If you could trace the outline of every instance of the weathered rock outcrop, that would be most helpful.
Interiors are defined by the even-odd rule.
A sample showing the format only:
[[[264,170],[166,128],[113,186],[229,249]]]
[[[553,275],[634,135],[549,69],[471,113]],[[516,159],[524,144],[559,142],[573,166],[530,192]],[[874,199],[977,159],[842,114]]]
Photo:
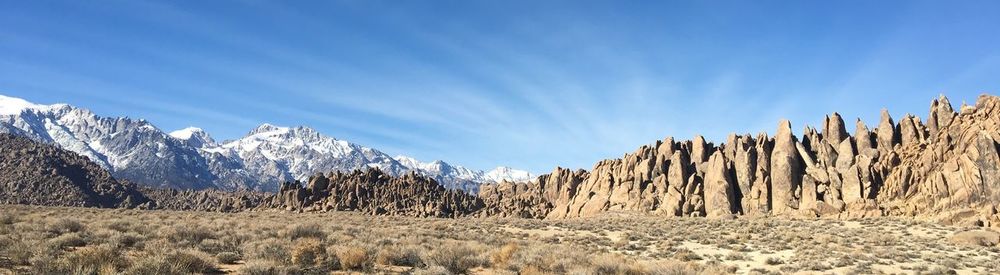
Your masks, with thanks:
[[[782,120],[779,124],[778,130],[775,137],[775,145],[771,157],[771,210],[776,214],[782,214],[797,209],[796,189],[799,188],[803,176],[800,153],[807,153],[800,149],[801,145],[792,133],[790,121]],[[811,167],[811,161],[808,159],[805,163]],[[816,145],[823,146],[821,143]]]
[[[730,176],[729,171],[731,167],[727,167],[728,163],[725,157],[720,151],[716,151],[710,158],[706,167],[706,174],[704,187],[705,207],[705,213],[709,218],[730,216],[734,213],[740,213],[739,205],[736,201],[736,186]]]
[[[148,203],[149,199],[139,192],[132,183],[120,182],[113,178],[111,174],[84,156],[50,145],[37,142],[24,137],[7,134],[0,134],[0,203],[9,204],[27,204],[53,206],[110,207],[136,207]]]
[[[231,192],[216,190],[189,190],[150,188],[140,188],[143,194],[147,196],[152,201],[143,207],[150,209],[189,211],[232,212],[238,212],[258,209],[268,201],[272,194],[262,192],[248,191],[237,191]]]
[[[918,117],[907,115],[895,124],[887,111],[883,109],[878,126],[873,131],[857,119],[853,136],[847,132],[843,119],[836,113],[826,117],[821,132],[807,126],[800,137],[794,136],[790,121],[780,122],[775,136],[730,135],[726,142],[716,146],[699,136],[690,141],[677,142],[670,138],[645,146],[618,159],[600,161],[589,172],[558,169],[551,174],[542,176],[535,185],[502,184],[479,194],[491,211],[512,216],[543,217],[551,219],[592,216],[605,211],[626,210],[673,216],[775,215],[802,217],[854,218],[887,215],[920,216],[943,222],[1000,226],[996,208],[1000,200],[1000,158],[997,147],[1000,139],[1000,98],[983,94],[974,106],[964,105],[957,114],[945,97],[932,101],[926,126]]]
[[[456,217],[472,215],[483,208],[483,201],[477,197],[458,190],[448,190],[433,179],[412,173],[408,173],[400,177],[394,177],[376,169],[369,169],[365,171],[355,171],[350,173],[334,172],[324,175],[319,174],[311,177],[307,185],[303,187],[300,182],[287,182],[281,185],[280,191],[272,196],[262,207],[285,209],[291,211],[355,211],[375,215],[395,215],[421,217]]]

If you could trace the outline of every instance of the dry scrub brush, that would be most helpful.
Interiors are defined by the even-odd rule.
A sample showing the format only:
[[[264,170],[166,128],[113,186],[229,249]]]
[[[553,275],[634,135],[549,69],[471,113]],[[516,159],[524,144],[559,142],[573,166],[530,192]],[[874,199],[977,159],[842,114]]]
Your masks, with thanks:
[[[495,218],[446,219],[367,216],[355,213],[302,213],[272,212],[219,213],[14,206],[0,206],[0,274],[180,274],[231,271],[240,274],[326,274],[337,271],[374,273],[453,274],[484,272],[499,274],[712,274],[737,272],[780,272],[845,270],[863,273],[877,272],[872,268],[902,261],[916,262],[913,270],[921,273],[961,270],[983,273],[1000,273],[1000,250],[985,248],[958,248],[944,241],[952,228],[898,220],[870,221],[812,221],[746,218],[723,220],[616,215],[553,221]],[[730,262],[759,264],[735,271]],[[917,227],[934,234],[903,234]],[[715,249],[707,252],[699,247]]]

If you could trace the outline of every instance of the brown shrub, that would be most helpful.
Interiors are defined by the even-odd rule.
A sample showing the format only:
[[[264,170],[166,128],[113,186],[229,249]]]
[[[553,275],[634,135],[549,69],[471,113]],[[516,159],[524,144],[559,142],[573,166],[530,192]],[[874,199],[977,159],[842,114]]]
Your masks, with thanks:
[[[198,250],[211,254],[216,254],[220,252],[225,251],[228,249],[225,245],[221,240],[213,239],[203,239],[197,246]]]
[[[230,252],[221,252],[216,255],[216,259],[217,259],[219,263],[226,264],[234,264],[240,260],[240,256],[236,253]]]
[[[79,221],[68,219],[59,219],[47,225],[47,231],[53,234],[59,235],[63,234],[83,231],[85,227]]]
[[[321,240],[325,240],[327,236],[326,232],[317,224],[311,224],[303,225],[300,224],[292,226],[285,234],[290,240],[295,240],[301,238],[312,238]]]
[[[278,264],[270,261],[249,261],[242,267],[237,271],[237,274],[246,275],[280,275],[282,270]]]
[[[441,245],[430,253],[427,258],[428,264],[437,265],[444,267],[453,273],[466,273],[469,269],[483,265],[487,262],[481,255],[481,250],[472,247],[465,243],[458,243],[452,242]]]
[[[102,246],[86,247],[69,254],[65,259],[66,270],[70,271],[75,274],[109,274],[100,271],[114,271],[122,269],[127,265],[127,261],[119,250],[109,245],[100,245]]]
[[[382,248],[377,254],[375,258],[375,262],[383,265],[416,267],[422,263],[418,249],[413,247],[404,247],[393,245],[395,246],[387,246]]]
[[[70,233],[64,234],[50,240],[49,241],[51,244],[60,248],[73,247],[81,247],[87,244],[86,243],[81,235],[82,234],[76,233]]]
[[[217,268],[211,256],[203,252],[195,250],[179,250],[166,255],[165,261],[172,264],[182,271],[192,273],[209,273],[217,271]]]
[[[684,261],[695,261],[700,260],[703,258],[702,257],[695,253],[689,250],[685,249],[680,249],[679,251],[674,254],[673,258],[677,260]]]
[[[287,241],[280,241],[276,239],[267,239],[258,241],[250,242],[244,245],[243,253],[247,258],[249,260],[261,260],[270,261],[278,263],[290,263],[291,259],[291,256],[288,250]]]
[[[300,239],[296,242],[291,254],[291,260],[293,264],[304,266],[311,266],[316,264],[326,258],[326,251],[322,243],[319,239],[309,238],[304,239]]]
[[[12,225],[16,223],[17,223],[17,219],[14,215],[7,213],[2,213],[4,214],[0,214],[0,225]]]
[[[688,262],[681,262],[669,260],[661,261],[650,263],[647,267],[649,274],[664,274],[677,275],[692,274],[690,275],[699,274],[700,270],[696,264]],[[720,273],[706,273],[709,274],[722,274]]]
[[[114,245],[119,248],[130,248],[138,246],[142,242],[144,237],[138,234],[130,232],[125,233],[112,234],[107,243]]]
[[[592,262],[592,272],[595,274],[606,274],[629,275],[649,274],[645,267],[633,261],[629,261],[619,256],[603,255],[595,258]]]
[[[340,265],[343,269],[356,270],[368,269],[371,267],[372,261],[370,253],[364,248],[353,246],[343,247],[337,249],[337,256]]]
[[[65,261],[60,261],[56,259],[53,255],[37,255],[39,256],[32,257],[29,261],[31,266],[30,271],[31,274],[59,274],[68,273],[67,267]]]
[[[167,229],[163,236],[167,240],[176,244],[192,246],[198,244],[207,239],[212,239],[216,238],[214,231],[200,225],[196,225],[184,224],[185,225],[174,226]]]
[[[567,273],[574,269],[583,266],[589,265],[590,258],[588,254],[578,249],[574,249],[570,247],[551,245],[535,245],[531,246],[525,246],[518,249],[507,263],[506,269],[513,271],[521,271],[531,268],[536,268],[547,273],[554,273],[558,274]]]
[[[513,258],[515,253],[519,250],[519,246],[515,243],[508,243],[497,250],[490,255],[490,259],[491,263],[494,267],[503,267],[507,266],[509,261]]]

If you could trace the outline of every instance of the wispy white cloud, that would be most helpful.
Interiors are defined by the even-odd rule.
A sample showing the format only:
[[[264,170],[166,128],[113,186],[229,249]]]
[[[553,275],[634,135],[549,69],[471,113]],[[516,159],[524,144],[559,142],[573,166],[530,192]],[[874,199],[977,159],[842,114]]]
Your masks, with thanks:
[[[232,137],[261,122],[312,126],[329,135],[424,159],[438,158],[480,169],[503,164],[544,172],[556,165],[585,169],[601,158],[615,157],[666,136],[687,139],[698,133],[720,143],[728,133],[773,132],[778,119],[789,118],[797,125],[820,123],[822,115],[833,111],[877,119],[879,103],[909,108],[927,100],[924,91],[899,90],[935,83],[933,92],[985,79],[999,67],[993,55],[962,71],[914,68],[922,54],[920,28],[900,28],[921,23],[908,14],[918,7],[882,20],[833,9],[810,15],[811,8],[789,7],[791,15],[803,17],[796,23],[719,9],[709,18],[691,18],[684,4],[662,7],[655,12],[581,4],[558,8],[558,12],[542,12],[549,4],[533,3],[522,9],[485,3],[460,3],[451,8],[376,2],[285,3],[264,1],[191,4],[182,2],[119,1],[112,4],[68,3],[94,18],[112,18],[124,28],[104,29],[62,18],[40,21],[34,16],[0,18],[11,25],[45,25],[45,31],[29,32],[27,27],[0,30],[0,48],[16,53],[0,57],[1,72],[15,72],[24,79],[0,76],[0,81],[129,106],[172,119],[168,124],[212,123]],[[920,79],[929,72],[948,74],[947,81]],[[882,23],[858,32],[857,24]],[[956,59],[954,66],[972,64],[966,59]],[[45,83],[29,83],[38,79],[51,79]]]

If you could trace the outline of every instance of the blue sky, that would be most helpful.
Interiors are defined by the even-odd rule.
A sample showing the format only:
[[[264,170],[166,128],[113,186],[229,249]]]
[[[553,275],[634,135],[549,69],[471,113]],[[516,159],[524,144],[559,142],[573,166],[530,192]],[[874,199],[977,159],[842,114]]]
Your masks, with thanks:
[[[0,0],[0,93],[39,103],[64,102],[93,109],[99,115],[144,118],[167,131],[194,125],[205,129],[221,140],[237,138],[261,123],[310,126],[334,137],[427,161],[437,159],[478,169],[507,165],[543,174],[557,166],[588,169],[600,159],[616,157],[666,136],[688,139],[699,133],[718,143],[729,133],[773,132],[780,118],[790,118],[798,134],[805,124],[819,125],[824,115],[838,110],[851,124],[857,116],[874,126],[881,108],[888,108],[896,118],[908,112],[925,117],[931,99],[945,93],[956,106],[983,93],[997,93],[1000,81],[1000,1],[657,1],[653,2],[589,1],[24,1]]]

